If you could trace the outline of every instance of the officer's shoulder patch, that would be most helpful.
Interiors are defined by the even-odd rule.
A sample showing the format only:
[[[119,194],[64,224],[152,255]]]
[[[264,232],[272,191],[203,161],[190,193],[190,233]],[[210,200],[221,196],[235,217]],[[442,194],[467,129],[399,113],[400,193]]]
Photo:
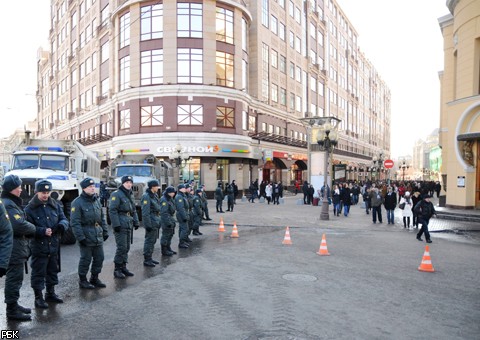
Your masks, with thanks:
[[[166,202],[164,202],[163,201],[162,206],[165,206],[166,204]]]
[[[22,218],[21,217],[19,214],[15,214],[14,217],[17,221],[18,220]]]
[[[72,207],[71,210],[71,212],[75,212],[75,207]]]
[[[149,202],[146,200],[144,200],[143,203],[145,205]]]
[[[7,214],[5,214],[6,219],[9,220],[9,215]]]
[[[115,195],[114,197],[113,195],[111,198],[112,201],[115,201],[116,199]]]
[[[182,202],[182,199],[177,200],[180,202]]]

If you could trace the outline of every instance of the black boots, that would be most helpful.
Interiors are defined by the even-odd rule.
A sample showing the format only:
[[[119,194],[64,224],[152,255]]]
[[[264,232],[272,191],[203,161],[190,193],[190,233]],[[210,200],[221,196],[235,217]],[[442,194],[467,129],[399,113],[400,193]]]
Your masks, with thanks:
[[[90,284],[98,288],[105,288],[106,286],[107,285],[104,283],[98,278],[98,274],[92,274],[90,280]]]
[[[189,248],[189,244],[187,242],[183,242],[183,241],[179,243],[178,248],[187,249]]]
[[[175,255],[176,254],[178,253],[172,250],[170,245],[167,246],[166,246],[168,251],[169,251]]]
[[[161,245],[161,252],[163,256],[170,256],[174,255],[174,252],[169,250],[169,247],[164,245]]]
[[[124,265],[115,263],[114,276],[116,278],[121,279],[125,279],[126,277],[122,271],[123,266]]]
[[[124,263],[122,268],[121,270],[124,275],[127,276],[131,277],[135,275],[127,269],[126,264],[127,263]]]
[[[35,307],[43,309],[47,309],[48,307],[48,305],[44,299],[43,296],[42,290],[36,289],[34,289],[35,301]]]
[[[149,267],[155,267],[155,263],[153,262],[151,257],[146,257],[145,255],[144,263],[143,261],[144,266]]]
[[[204,234],[200,232],[199,229],[194,229],[196,230],[193,230],[192,234],[196,236],[199,236]]]
[[[55,293],[55,289],[54,286],[47,286],[46,288],[45,301],[49,302],[62,303],[63,303],[63,299],[62,299]]]
[[[29,308],[24,307],[18,304],[18,301],[16,304],[16,308],[20,311],[25,314],[29,314],[31,313],[31,309]]]
[[[79,275],[80,280],[79,281],[79,287],[83,289],[94,289],[95,287],[94,285],[87,281],[86,275]]]
[[[24,321],[31,321],[31,317],[28,313],[22,312],[22,310],[18,307],[22,307],[16,302],[12,303],[8,303],[7,305],[6,312],[7,319],[11,320]],[[24,309],[27,310],[27,308]]]

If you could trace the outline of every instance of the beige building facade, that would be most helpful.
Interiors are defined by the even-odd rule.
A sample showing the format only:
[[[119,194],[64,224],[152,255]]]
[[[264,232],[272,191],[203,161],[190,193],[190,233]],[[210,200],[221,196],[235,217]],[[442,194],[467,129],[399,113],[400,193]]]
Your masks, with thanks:
[[[476,209],[480,208],[480,169],[479,165],[480,137],[480,2],[465,0],[448,0],[447,5],[451,14],[439,19],[440,25],[444,39],[444,70],[440,73],[441,87],[441,102],[440,141],[443,162],[441,171],[446,181],[446,202],[447,206],[458,208]]]
[[[162,160],[174,171],[178,171],[169,157],[175,144],[180,144],[191,157],[180,171],[180,180],[196,179],[214,190],[218,181],[230,182],[234,179],[242,190],[253,180],[280,181],[289,187],[296,181],[308,180],[308,133],[300,118],[320,116],[334,116],[340,119],[339,144],[333,155],[333,162],[346,164],[350,170],[348,178],[355,181],[370,178],[368,167],[376,155],[381,154],[388,160],[390,152],[390,90],[357,44],[358,34],[335,1],[270,0],[254,1],[230,0],[153,1],[129,0],[52,0],[52,27],[50,31],[50,48],[38,52],[38,96],[39,104],[37,138],[77,139],[96,152],[100,159],[108,161],[121,153],[150,153]]]

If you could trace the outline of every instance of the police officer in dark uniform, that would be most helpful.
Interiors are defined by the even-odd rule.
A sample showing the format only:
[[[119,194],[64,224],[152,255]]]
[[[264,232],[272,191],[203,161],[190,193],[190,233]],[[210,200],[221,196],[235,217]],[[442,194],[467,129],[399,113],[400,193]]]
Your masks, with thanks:
[[[133,227],[136,231],[139,227],[139,222],[136,210],[134,198],[132,190],[133,182],[132,176],[123,176],[121,179],[122,184],[119,189],[113,192],[110,199],[109,212],[112,227],[113,227],[116,244],[117,247],[114,259],[115,266],[114,275],[115,278],[124,279],[128,276],[133,276],[134,274],[128,270],[126,266],[128,262],[128,254],[130,247]]]
[[[227,212],[233,212],[234,204],[234,191],[233,186],[227,183],[225,193],[226,191],[227,199]]]
[[[30,242],[31,256],[31,287],[33,288],[35,297],[35,307],[40,308],[48,308],[47,302],[63,303],[63,301],[55,292],[55,285],[58,285],[59,260],[58,253],[60,245],[58,236],[68,229],[69,224],[62,207],[57,201],[50,197],[52,187],[52,183],[46,180],[40,180],[35,183],[35,194],[25,209],[28,221],[35,225],[36,231],[34,238]],[[42,292],[46,284],[46,289],[45,300]]]
[[[36,229],[34,225],[27,221],[22,205],[22,201],[20,197],[22,190],[21,186],[22,182],[18,176],[14,175],[9,175],[5,177],[1,197],[10,221],[13,232],[13,244],[9,262],[6,273],[5,288],[5,303],[7,304],[6,315],[8,319],[12,320],[27,321],[31,320],[31,309],[23,307],[18,304],[18,300],[20,296],[20,290],[22,286],[24,268],[29,255],[28,239],[34,236]]]
[[[13,243],[13,233],[11,225],[9,219],[2,201],[0,199],[0,277],[3,277],[6,273],[12,249]]]
[[[188,212],[189,217],[188,220],[188,229],[186,241],[189,243],[193,241],[189,238],[189,236],[193,230],[193,215],[192,211],[193,207],[193,202],[194,196],[192,192],[193,187],[189,184],[185,184],[186,191],[185,194],[189,207]]]
[[[150,267],[155,267],[159,262],[151,258],[154,250],[154,246],[157,239],[161,224],[160,211],[160,199],[157,194],[159,190],[160,185],[158,180],[152,180],[147,183],[148,188],[143,196],[141,201],[142,203],[141,207],[143,225],[145,229],[145,238],[143,251],[144,259],[144,265]]]
[[[189,247],[188,239],[188,235],[189,229],[188,230],[189,210],[189,204],[186,197],[186,188],[184,184],[178,184],[178,192],[175,198],[176,216],[177,220],[179,224],[179,248],[183,248],[185,249]]]
[[[219,182],[217,187],[215,191],[214,197],[216,201],[216,211],[220,213],[224,213],[222,207],[222,203],[224,198],[224,194],[222,190],[222,184],[223,183]]]
[[[201,186],[202,192],[202,196],[201,196],[203,204],[203,206],[204,220],[211,220],[210,216],[209,218],[208,201],[206,192],[206,188],[205,184],[202,184]]]
[[[164,193],[160,201],[160,209],[162,232],[161,242],[161,247],[162,255],[167,256],[171,256],[177,253],[171,249],[171,241],[174,235],[175,223],[174,215],[176,210],[175,207],[175,203],[173,198],[176,192],[174,187],[170,186],[166,188]]]
[[[193,231],[193,235],[197,236],[202,235],[203,235],[199,230],[199,228],[201,224],[203,213],[203,204],[202,197],[203,193],[202,189],[196,189],[194,197],[192,203],[193,203],[192,214],[193,225],[192,227]]]
[[[72,203],[70,218],[71,227],[78,242],[80,247],[80,258],[78,266],[79,284],[80,288],[86,289],[103,288],[107,286],[97,277],[103,268],[104,254],[103,244],[109,237],[107,224],[99,197],[95,193],[95,183],[93,179],[87,177],[81,181],[80,185],[83,191]],[[89,282],[86,277],[90,267],[91,263],[91,277]]]

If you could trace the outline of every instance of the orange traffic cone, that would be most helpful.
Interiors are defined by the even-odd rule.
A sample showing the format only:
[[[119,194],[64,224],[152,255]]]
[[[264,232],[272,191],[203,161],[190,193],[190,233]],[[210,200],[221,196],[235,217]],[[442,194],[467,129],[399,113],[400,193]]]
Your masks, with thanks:
[[[421,264],[418,269],[420,271],[430,272],[434,272],[434,269],[432,264],[428,245],[426,245],[424,254],[422,260]]]
[[[231,238],[237,238],[239,237],[238,230],[236,224],[236,222],[234,222],[234,224],[233,229],[231,234]]]
[[[218,232],[225,232],[224,221],[223,223],[223,219],[221,216],[220,220],[220,224],[218,230]]]
[[[328,252],[326,240],[325,234],[323,234],[319,250],[317,253],[318,255],[327,256],[331,254]]]
[[[287,245],[291,245],[292,243],[290,236],[289,229],[289,227],[287,226],[284,239],[282,243],[282,244]]]

